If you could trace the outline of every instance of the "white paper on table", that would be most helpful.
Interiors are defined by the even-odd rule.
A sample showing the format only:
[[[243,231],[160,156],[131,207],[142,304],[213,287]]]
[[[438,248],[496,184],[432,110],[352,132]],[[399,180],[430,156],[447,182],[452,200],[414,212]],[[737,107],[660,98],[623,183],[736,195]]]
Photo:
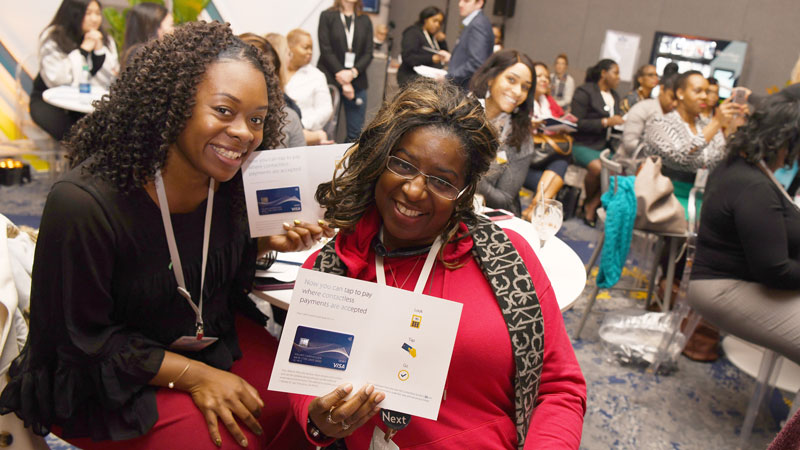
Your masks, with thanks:
[[[314,195],[319,184],[332,179],[337,161],[342,159],[345,152],[350,144],[301,147],[284,149],[266,150],[253,153],[242,165],[243,179],[246,205],[251,236],[256,237],[283,234],[284,230],[282,224],[297,219],[311,223],[315,223],[323,217],[324,211],[316,201]],[[261,214],[259,200],[266,198],[264,193],[276,189],[296,190],[299,198],[287,198],[288,203],[284,203],[288,210]]]
[[[386,394],[381,407],[433,420],[437,419],[462,308],[460,303],[364,281],[301,268],[296,282],[273,369],[269,386],[270,390],[316,396],[325,395],[343,383],[350,382],[354,387],[353,393],[369,382]],[[354,336],[345,370],[291,362],[293,347],[300,344],[299,326]],[[412,327],[413,316],[419,316],[419,327]],[[404,344],[413,348],[415,356],[405,349]]]

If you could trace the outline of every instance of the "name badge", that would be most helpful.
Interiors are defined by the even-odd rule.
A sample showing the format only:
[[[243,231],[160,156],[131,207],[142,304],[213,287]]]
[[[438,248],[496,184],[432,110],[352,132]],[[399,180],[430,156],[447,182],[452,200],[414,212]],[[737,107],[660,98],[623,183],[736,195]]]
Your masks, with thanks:
[[[356,55],[354,52],[346,52],[345,55],[344,63],[344,67],[348,69],[353,68],[355,63]]]
[[[507,155],[507,154],[505,150],[501,151],[498,151],[496,155],[496,160],[498,164],[504,164],[508,162]]]
[[[170,349],[181,351],[199,351],[207,347],[217,341],[218,337],[205,337],[199,338],[196,336],[182,336],[174,341],[170,346]]]
[[[397,446],[390,438],[388,441],[384,439],[385,433],[377,426],[375,426],[369,448],[369,450],[399,450],[399,446]]]

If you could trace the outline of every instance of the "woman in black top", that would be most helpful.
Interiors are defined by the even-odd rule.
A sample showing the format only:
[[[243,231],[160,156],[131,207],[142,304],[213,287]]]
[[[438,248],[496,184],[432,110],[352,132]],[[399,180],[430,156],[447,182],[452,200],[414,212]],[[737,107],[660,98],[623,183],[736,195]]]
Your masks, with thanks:
[[[619,67],[613,60],[603,59],[594,66],[587,69],[585,83],[576,89],[571,104],[571,111],[578,119],[578,130],[574,135],[573,156],[577,165],[587,168],[587,174],[584,180],[586,199],[584,205],[584,218],[588,225],[594,226],[596,219],[596,210],[600,204],[600,175],[601,165],[599,159],[600,152],[609,146],[611,129],[624,122],[621,116],[620,99],[615,90],[619,82]]]
[[[444,34],[440,31],[444,18],[444,12],[435,6],[429,6],[421,11],[417,22],[404,30],[402,41],[402,63],[398,70],[397,75],[398,85],[403,86],[420,75],[413,70],[414,66],[423,65],[440,68],[449,61],[450,56]]]
[[[173,34],[145,45],[93,113],[79,122],[75,133],[65,142],[74,168],[52,188],[44,209],[32,276],[30,331],[27,344],[10,368],[10,381],[0,397],[0,413],[14,412],[39,435],[52,430],[81,448],[120,448],[108,441],[126,440],[124,448],[175,448],[182,444],[235,447],[252,441],[261,447],[276,441],[285,446],[303,436],[299,427],[286,428],[286,396],[268,392],[262,381],[268,377],[277,342],[258,325],[237,317],[236,310],[253,307],[247,296],[258,253],[271,249],[284,251],[306,248],[325,231],[319,225],[285,226],[288,234],[255,240],[248,235],[240,165],[264,138],[274,147],[280,135],[282,101],[275,72],[256,49],[234,37],[226,24],[193,22],[176,29]],[[200,350],[181,344],[181,340],[204,345]],[[169,246],[172,237],[178,249]]]
[[[689,289],[689,301],[706,319],[728,332],[775,351],[800,364],[800,244],[800,210],[772,175],[775,170],[796,160],[800,154],[800,85],[794,85],[768,98],[733,136],[729,145],[729,156],[710,176],[704,197],[696,254]]]
[[[362,0],[335,0],[332,7],[321,13],[318,28],[318,37],[320,49],[318,68],[325,74],[329,84],[339,87],[346,116],[347,142],[354,142],[359,135],[365,120],[367,96],[367,69],[372,59],[373,40],[373,31],[370,19],[362,13]]]

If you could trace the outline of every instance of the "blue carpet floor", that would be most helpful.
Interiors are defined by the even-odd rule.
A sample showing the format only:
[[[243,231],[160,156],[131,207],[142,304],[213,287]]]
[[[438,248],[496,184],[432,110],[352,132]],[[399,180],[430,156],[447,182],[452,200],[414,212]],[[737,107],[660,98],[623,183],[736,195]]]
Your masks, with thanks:
[[[626,449],[733,449],[737,447],[739,430],[755,381],[729,363],[724,357],[713,363],[697,363],[681,357],[678,371],[668,376],[651,376],[638,369],[620,366],[603,348],[596,332],[605,312],[631,308],[643,308],[643,300],[631,298],[615,291],[610,295],[602,291],[583,333],[584,339],[574,341],[574,348],[587,382],[588,400],[581,448],[587,450]],[[18,224],[37,228],[50,181],[44,178],[36,178],[32,184],[15,187],[0,187],[0,212]],[[764,449],[778,431],[780,421],[784,419],[793,393],[782,393],[775,390],[757,420],[749,448]],[[566,221],[559,235],[587,262],[599,232],[588,227],[577,220]],[[573,309],[563,313],[568,333],[574,335],[587,299],[588,287]],[[70,449],[74,448],[52,437],[47,438],[52,449]],[[642,271],[624,273],[621,283],[632,283]],[[645,262],[637,260],[635,247],[632,256],[634,265]]]

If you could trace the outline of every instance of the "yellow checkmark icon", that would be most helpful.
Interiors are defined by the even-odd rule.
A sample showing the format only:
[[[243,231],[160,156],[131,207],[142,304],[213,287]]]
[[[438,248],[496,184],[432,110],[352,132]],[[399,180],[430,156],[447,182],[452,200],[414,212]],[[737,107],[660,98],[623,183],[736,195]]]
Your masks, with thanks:
[[[398,378],[402,381],[407,381],[409,377],[409,372],[406,370],[400,370],[398,373]]]

